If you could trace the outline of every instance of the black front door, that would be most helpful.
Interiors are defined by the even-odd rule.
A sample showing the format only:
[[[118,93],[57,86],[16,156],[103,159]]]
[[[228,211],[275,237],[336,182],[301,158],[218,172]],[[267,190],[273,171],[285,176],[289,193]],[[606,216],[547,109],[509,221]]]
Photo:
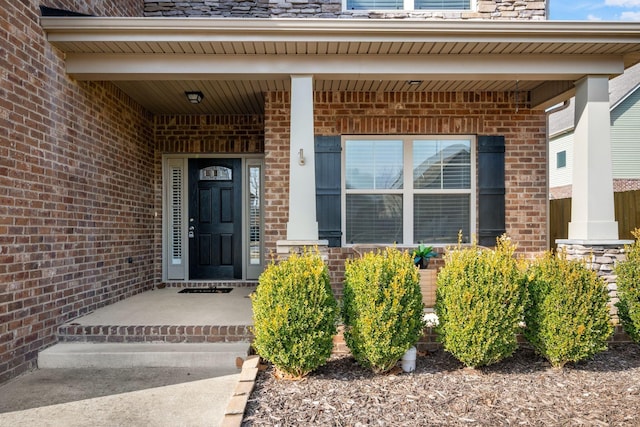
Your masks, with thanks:
[[[189,279],[242,279],[241,224],[241,159],[189,159]]]

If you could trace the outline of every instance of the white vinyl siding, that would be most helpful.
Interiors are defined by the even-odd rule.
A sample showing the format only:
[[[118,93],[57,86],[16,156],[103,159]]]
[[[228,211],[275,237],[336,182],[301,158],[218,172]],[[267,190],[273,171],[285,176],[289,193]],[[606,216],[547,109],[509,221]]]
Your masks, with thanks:
[[[640,179],[640,87],[611,110],[611,142],[612,170],[614,179]],[[549,166],[550,176],[550,188],[558,187],[572,184],[574,135],[572,131],[550,139],[549,158],[551,162]],[[566,167],[558,169],[555,164],[557,153],[566,149]]]
[[[550,153],[549,158],[551,163],[549,166],[549,180],[550,188],[554,188],[569,185],[572,183],[573,143],[573,132],[569,133],[563,134],[550,140]],[[564,167],[558,168],[556,164],[558,153],[564,151],[566,154],[566,166]]]
[[[613,178],[618,179],[640,179],[640,88],[637,88],[634,92],[612,110],[611,115],[611,138],[612,152]]]

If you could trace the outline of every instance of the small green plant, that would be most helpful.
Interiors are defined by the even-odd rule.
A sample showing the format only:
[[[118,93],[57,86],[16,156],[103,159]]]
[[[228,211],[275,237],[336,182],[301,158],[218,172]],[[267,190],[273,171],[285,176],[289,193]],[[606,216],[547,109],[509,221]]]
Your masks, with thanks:
[[[438,274],[435,309],[439,323],[436,330],[445,350],[451,353],[467,367],[476,367],[495,363],[511,355],[517,348],[517,337],[522,319],[526,292],[518,262],[514,257],[515,247],[507,237],[498,238],[495,250],[482,250],[474,244],[464,249],[461,244],[446,253],[444,266]]]
[[[418,248],[414,249],[412,252],[413,261],[415,265],[425,269],[428,265],[431,258],[437,257],[437,252],[434,251],[433,246],[427,246],[423,244],[419,244]]]
[[[619,301],[616,305],[618,309],[618,315],[620,319],[624,330],[632,339],[635,343],[640,343],[640,229],[635,229],[632,233],[636,239],[634,243],[626,247],[626,260],[618,264],[615,269],[617,276],[617,289]]]
[[[384,251],[366,254],[361,258],[346,261],[343,304],[343,318],[345,325],[345,340],[354,357],[361,366],[372,369],[376,373],[385,372],[393,368],[406,351],[418,341],[423,332],[423,306],[418,273],[408,252],[401,252],[395,248],[388,248]]]
[[[259,355],[270,362],[286,377],[301,378],[325,363],[331,354],[339,311],[331,289],[328,270],[317,251],[313,252],[305,250],[302,255],[291,254],[289,258],[279,263],[271,263],[259,278],[259,285],[252,297],[254,328],[254,347]]]
[[[527,283],[529,298],[525,310],[525,324],[524,335],[534,348],[556,368],[561,368],[567,363],[586,359],[607,348],[607,340],[612,332],[608,305],[608,292],[604,282],[581,262],[568,260],[564,251],[556,255],[549,252],[532,263],[527,272]]]

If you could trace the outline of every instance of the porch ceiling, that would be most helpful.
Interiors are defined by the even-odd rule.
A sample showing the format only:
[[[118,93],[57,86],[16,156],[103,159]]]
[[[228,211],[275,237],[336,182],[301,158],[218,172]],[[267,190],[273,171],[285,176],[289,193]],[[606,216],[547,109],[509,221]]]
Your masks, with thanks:
[[[250,114],[263,112],[263,92],[289,89],[289,74],[313,74],[316,90],[327,91],[531,91],[532,106],[542,108],[573,95],[573,82],[588,74],[616,75],[640,60],[640,23],[460,21],[333,20],[329,19],[287,20],[212,18],[130,18],[42,17],[41,23],[51,43],[66,54],[67,73],[80,80],[110,80],[153,113]],[[183,94],[190,90],[201,90],[206,96],[199,105],[188,104]],[[419,80],[421,84],[409,85],[407,80]]]

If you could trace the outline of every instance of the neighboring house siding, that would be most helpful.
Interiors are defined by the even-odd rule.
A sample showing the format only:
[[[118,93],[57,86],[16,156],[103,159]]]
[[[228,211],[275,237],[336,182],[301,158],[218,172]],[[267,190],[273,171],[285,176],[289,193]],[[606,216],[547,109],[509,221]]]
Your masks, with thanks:
[[[314,96],[315,134],[321,136],[350,135],[385,135],[402,134],[435,135],[439,134],[504,135],[506,146],[506,229],[511,238],[517,242],[522,252],[533,253],[546,250],[547,244],[546,218],[547,212],[545,115],[543,111],[516,109],[514,94],[496,93],[388,93],[316,92]],[[265,217],[267,253],[275,249],[277,240],[285,239],[288,214],[289,126],[289,92],[273,92],[265,94],[265,163],[266,167],[265,188]],[[350,248],[330,248],[329,266],[335,291],[340,292],[345,259],[353,256]]]
[[[225,0],[212,1],[194,0],[167,0],[153,1],[145,0],[144,16],[187,17],[201,17],[205,16],[226,17],[281,18],[338,18],[391,19],[428,19],[437,20],[450,19],[521,20],[545,20],[547,15],[546,2],[537,0],[471,0],[472,10],[438,10],[434,11],[416,10],[407,11],[401,10],[370,11],[364,10],[343,10],[343,0],[267,0],[247,1]]]
[[[640,86],[638,86],[616,105],[611,109],[611,147],[613,182],[615,192],[636,190],[640,188]],[[574,132],[572,128],[567,131],[551,136],[549,146],[549,171],[550,199],[567,198],[571,196]],[[556,165],[557,153],[566,150],[566,167],[558,169]]]
[[[640,87],[613,109],[611,113],[611,125],[613,176],[616,179],[640,179]]]
[[[0,67],[3,94],[0,98],[0,315],[0,383],[34,367],[38,351],[55,342],[58,327],[65,322],[152,287],[153,283],[154,201],[154,174],[151,116],[111,83],[75,81],[66,75],[62,54],[48,43],[38,23],[38,1],[26,2],[4,2],[0,16],[0,40],[3,52]],[[46,4],[99,15],[136,13],[138,1],[52,2]]]
[[[569,132],[561,135],[555,138],[550,141],[549,157],[550,179],[550,187],[552,188],[571,185],[572,181],[572,175],[573,143],[573,132]],[[566,166],[559,168],[557,164],[558,154],[564,151],[566,154]]]
[[[612,171],[614,192],[618,192],[636,190],[640,189],[640,63],[629,68],[622,74],[609,81],[609,94],[611,106],[610,116]],[[555,199],[571,197],[574,119],[575,113],[575,100],[571,99],[568,105],[549,116],[550,147],[549,151],[550,173],[550,198]],[[567,148],[567,170],[555,169],[556,153]]]

